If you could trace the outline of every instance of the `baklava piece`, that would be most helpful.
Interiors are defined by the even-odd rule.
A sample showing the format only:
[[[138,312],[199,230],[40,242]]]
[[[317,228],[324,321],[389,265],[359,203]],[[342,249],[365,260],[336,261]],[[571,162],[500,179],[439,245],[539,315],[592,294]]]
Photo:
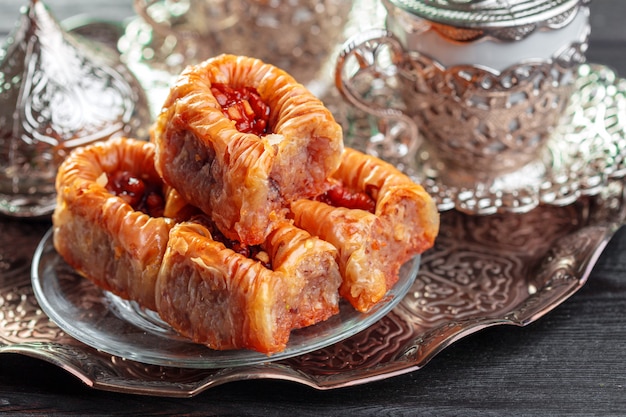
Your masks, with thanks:
[[[169,238],[169,231],[176,223],[171,219],[162,217],[167,191],[154,166],[154,144],[128,139],[119,138],[77,149],[72,152],[59,168],[56,181],[57,203],[53,215],[54,247],[70,266],[97,285],[126,299],[132,299],[148,309],[155,309],[155,284]]]
[[[312,197],[322,192],[325,180],[338,168],[343,147],[342,130],[324,104],[283,70],[254,58],[229,55],[220,55],[197,65],[188,67],[173,85],[152,131],[152,139],[157,145],[156,165],[164,180],[179,191],[183,197],[210,215],[221,232],[229,238],[248,244],[261,244],[271,231],[273,223],[282,218],[288,203],[296,199]]]
[[[246,348],[269,354],[284,351],[292,330],[316,324],[338,313],[339,298],[338,291],[341,279],[336,261],[336,249],[331,245],[296,228],[288,222],[279,222],[262,245],[255,247],[242,247],[231,242],[223,242],[224,238],[215,236],[216,232],[207,218],[199,217],[193,221],[182,223],[172,229],[170,241],[157,282],[157,310],[160,316],[178,332],[193,341],[217,350]]]
[[[340,269],[343,279],[339,294],[348,300],[357,310],[365,312],[382,299],[387,292],[397,281],[400,266],[412,257],[432,247],[439,230],[439,216],[435,203],[423,188],[387,162],[346,147],[339,170],[328,180],[328,190],[314,199],[301,199],[291,204],[295,225],[330,243],[338,249]]]

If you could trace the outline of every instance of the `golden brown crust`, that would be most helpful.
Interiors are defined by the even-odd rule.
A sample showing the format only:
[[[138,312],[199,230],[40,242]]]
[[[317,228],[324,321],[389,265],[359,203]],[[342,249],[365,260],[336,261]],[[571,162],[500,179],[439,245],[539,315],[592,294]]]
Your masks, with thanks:
[[[291,222],[279,221],[262,246],[269,256],[272,262],[274,272],[288,282],[287,286],[290,290],[290,308],[294,328],[303,328],[327,319],[338,312],[339,295],[338,290],[341,280],[337,259],[338,255],[336,248],[329,243],[311,235],[307,232],[296,227]]]
[[[183,335],[216,349],[252,349],[269,354],[283,350],[293,329],[313,325],[338,313],[340,275],[336,260],[337,252],[333,246],[295,227],[288,221],[278,221],[261,246],[270,267],[238,253],[213,239],[209,231],[210,219],[185,201],[176,190],[163,185],[166,217],[155,218],[136,210],[121,197],[114,194],[106,186],[110,174],[127,171],[156,183],[160,181],[154,167],[154,144],[127,139],[116,139],[75,150],[60,167],[57,179],[58,205],[53,216],[55,248],[64,259],[80,273],[102,288],[159,313],[162,319]]]
[[[118,171],[129,171],[160,181],[154,167],[154,147],[151,143],[122,139],[115,139],[76,150],[60,166],[57,177],[57,203],[53,217],[55,248],[72,267],[101,287],[128,299],[134,299],[147,308],[154,309],[154,284],[168,240],[169,231],[174,224],[172,220],[165,218],[154,218],[135,210],[121,198],[112,194],[106,188],[106,173]]]
[[[157,145],[157,167],[166,181],[206,213],[210,213],[218,228],[229,238],[249,244],[261,244],[270,231],[273,220],[281,217],[285,203],[297,198],[312,197],[322,191],[324,180],[337,168],[343,146],[341,129],[323,103],[285,72],[275,67],[253,58],[221,55],[184,71],[171,90],[153,130],[153,140]],[[221,106],[211,92],[211,86],[216,83],[237,87],[253,87],[270,108],[270,134],[263,136],[239,132],[232,121],[223,114]]]
[[[222,56],[186,71],[173,89],[154,130],[154,143],[119,138],[74,151],[59,169],[57,180],[58,204],[53,216],[55,248],[71,266],[101,287],[158,312],[162,319],[183,335],[215,349],[252,349],[269,354],[284,350],[292,330],[320,322],[337,313],[339,295],[345,298],[359,311],[366,312],[379,302],[397,281],[401,264],[432,246],[439,229],[439,218],[435,204],[423,189],[387,162],[342,146],[340,130],[326,109],[287,74],[251,58]],[[272,110],[270,120],[278,139],[239,133],[207,90],[213,81],[257,88]],[[165,201],[162,218],[144,214],[107,189],[108,174],[124,170],[158,184]],[[334,206],[315,200],[331,182],[365,200],[369,211]],[[239,242],[246,250],[255,245],[256,259],[237,253]]]
[[[367,193],[376,201],[375,214],[362,210],[334,207],[323,202],[305,199],[291,203],[291,209],[297,226],[333,244],[339,251],[339,263],[343,279],[340,294],[349,301],[358,311],[367,311],[380,300],[397,281],[400,266],[412,257],[432,247],[439,228],[439,216],[434,202],[421,186],[416,184],[390,164],[346,147],[339,170],[332,176],[348,188]]]
[[[172,230],[170,241],[157,283],[157,310],[160,316],[180,333],[194,341],[218,350],[246,348],[269,354],[285,350],[291,330],[320,322],[339,312],[337,290],[340,280],[333,247],[296,229],[288,223],[280,223],[267,243],[268,255],[274,265],[273,270],[267,269],[260,263],[240,255],[212,239],[210,231],[202,223],[201,218],[196,221],[181,223]]]
[[[407,246],[406,250],[416,253],[422,253],[433,246],[436,237],[439,231],[439,215],[434,201],[421,185],[417,184],[391,164],[369,155],[364,154],[354,149],[346,148],[343,154],[341,166],[332,176],[352,188],[364,191],[373,197],[376,201],[376,209],[375,214],[392,226],[393,235],[388,237],[399,242],[406,242]]]

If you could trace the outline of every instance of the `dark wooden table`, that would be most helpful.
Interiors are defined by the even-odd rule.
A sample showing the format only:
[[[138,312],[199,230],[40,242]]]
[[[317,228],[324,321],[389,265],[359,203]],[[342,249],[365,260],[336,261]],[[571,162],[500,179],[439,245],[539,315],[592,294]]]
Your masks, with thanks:
[[[16,415],[222,415],[297,415],[301,416],[334,415],[460,415],[475,416],[532,415],[626,415],[626,229],[622,228],[613,238],[597,263],[586,285],[563,304],[540,320],[524,328],[500,327],[484,330],[447,348],[421,370],[364,385],[327,391],[318,391],[295,383],[267,380],[233,382],[212,388],[190,399],[158,398],[109,392],[91,389],[61,369],[38,360],[11,354],[0,355],[0,412]],[[589,61],[610,65],[620,74],[626,74],[626,2],[622,0],[595,0],[592,4],[592,36],[588,53]],[[132,0],[49,0],[48,4],[60,20],[82,12],[105,19],[120,19],[133,15]],[[17,18],[19,7],[27,1],[0,0],[0,37],[4,37]],[[11,236],[0,236],[0,245],[8,244]]]

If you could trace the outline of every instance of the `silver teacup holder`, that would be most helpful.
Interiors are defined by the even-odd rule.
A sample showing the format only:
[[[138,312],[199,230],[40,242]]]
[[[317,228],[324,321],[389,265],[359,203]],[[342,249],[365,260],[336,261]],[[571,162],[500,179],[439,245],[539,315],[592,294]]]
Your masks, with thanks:
[[[623,174],[624,166],[618,141],[624,137],[625,121],[617,116],[616,109],[624,107],[624,82],[607,68],[585,64],[585,53],[590,30],[588,0],[491,1],[487,0],[382,0],[387,12],[385,28],[374,29],[354,35],[342,48],[336,67],[336,85],[348,102],[375,118],[379,129],[364,146],[367,150],[395,163],[427,188],[436,198],[441,210],[456,208],[470,213],[525,212],[542,203],[562,205],[575,201],[581,194],[597,192],[608,177]]]

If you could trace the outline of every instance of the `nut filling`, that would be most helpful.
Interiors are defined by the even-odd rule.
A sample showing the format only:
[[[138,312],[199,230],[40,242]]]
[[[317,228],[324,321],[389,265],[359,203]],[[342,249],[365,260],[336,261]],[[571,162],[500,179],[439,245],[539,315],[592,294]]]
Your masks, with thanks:
[[[220,105],[225,116],[234,121],[237,130],[243,133],[251,133],[260,136],[268,133],[269,125],[270,108],[261,98],[256,89],[249,87],[234,88],[224,84],[214,83],[211,87],[211,91]]]
[[[106,187],[109,192],[121,198],[126,202],[136,211],[140,211],[154,217],[159,217],[163,216],[165,201],[160,185],[154,184],[147,179],[143,179],[135,175],[128,171],[117,171],[107,175],[107,180]]]
[[[368,193],[361,191],[352,190],[338,182],[332,184],[328,190],[314,199],[335,207],[342,207],[352,209],[359,209],[367,211],[371,213],[375,213],[376,206],[376,202]]]

